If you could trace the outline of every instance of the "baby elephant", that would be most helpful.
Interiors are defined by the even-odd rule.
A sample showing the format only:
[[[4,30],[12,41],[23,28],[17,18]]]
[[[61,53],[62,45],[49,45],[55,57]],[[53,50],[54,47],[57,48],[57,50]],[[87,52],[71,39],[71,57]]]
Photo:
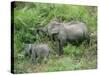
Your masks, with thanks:
[[[25,50],[27,51],[25,51],[27,55],[31,55],[31,59],[33,63],[39,63],[43,62],[41,61],[46,62],[48,57],[49,57],[50,49],[47,44],[26,44],[26,46],[27,46]]]

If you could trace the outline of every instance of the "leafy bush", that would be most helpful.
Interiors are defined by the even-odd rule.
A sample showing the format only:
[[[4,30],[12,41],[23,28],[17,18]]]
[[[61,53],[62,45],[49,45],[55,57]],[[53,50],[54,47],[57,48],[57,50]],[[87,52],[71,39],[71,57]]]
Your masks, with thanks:
[[[81,46],[81,48],[76,46],[74,46],[70,44],[68,44],[65,48],[64,46],[64,50],[63,48],[65,55],[73,56],[72,57],[74,56],[75,57],[81,57],[84,51],[84,48],[83,50]]]

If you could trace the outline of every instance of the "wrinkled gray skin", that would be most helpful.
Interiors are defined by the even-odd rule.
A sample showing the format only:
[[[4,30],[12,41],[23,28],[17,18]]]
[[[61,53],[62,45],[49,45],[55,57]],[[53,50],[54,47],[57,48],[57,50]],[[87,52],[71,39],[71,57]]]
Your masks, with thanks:
[[[85,40],[89,40],[89,37],[88,30],[85,24],[81,22],[76,21],[76,22],[61,23],[58,23],[57,21],[53,21],[49,23],[47,28],[49,36],[51,37],[52,36],[54,40],[58,41],[59,43],[59,52],[58,50],[59,55],[62,55],[63,53],[63,49],[62,49],[65,43],[70,42],[79,42]]]
[[[47,44],[26,44],[26,46],[27,46],[25,50],[26,54],[31,55],[31,59],[33,63],[37,63],[35,62],[39,63],[37,62],[41,63],[42,61],[46,62],[48,57],[49,57],[50,48],[49,48]]]

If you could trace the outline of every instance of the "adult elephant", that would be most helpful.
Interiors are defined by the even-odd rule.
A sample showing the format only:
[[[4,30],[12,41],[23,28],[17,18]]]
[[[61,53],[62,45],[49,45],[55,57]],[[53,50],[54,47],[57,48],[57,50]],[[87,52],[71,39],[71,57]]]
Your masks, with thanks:
[[[89,42],[89,34],[88,29],[85,23],[77,21],[74,21],[66,23],[60,23],[56,21],[52,21],[47,25],[47,29],[49,36],[50,37],[54,38],[52,39],[58,41],[59,45],[59,47],[58,54],[61,55],[63,54],[63,47],[65,43],[70,42],[82,42],[84,40],[88,40]]]

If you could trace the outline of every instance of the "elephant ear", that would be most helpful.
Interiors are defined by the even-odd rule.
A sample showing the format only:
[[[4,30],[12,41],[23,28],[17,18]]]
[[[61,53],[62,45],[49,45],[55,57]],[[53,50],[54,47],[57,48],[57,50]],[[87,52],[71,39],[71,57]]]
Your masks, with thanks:
[[[48,24],[48,31],[49,35],[51,35],[59,33],[60,23],[59,23],[55,21],[51,22]]]

